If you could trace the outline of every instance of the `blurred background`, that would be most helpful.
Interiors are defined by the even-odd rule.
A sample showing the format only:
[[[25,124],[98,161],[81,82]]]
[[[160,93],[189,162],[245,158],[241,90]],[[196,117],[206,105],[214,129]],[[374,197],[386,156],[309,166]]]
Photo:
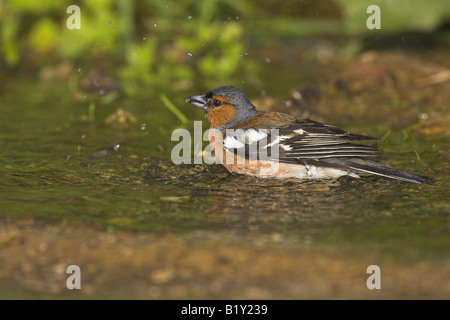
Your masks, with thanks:
[[[449,298],[449,215],[450,127],[450,5],[448,0],[287,0],[283,1],[221,0],[195,1],[133,0],[0,0],[0,298],[216,298],[267,299],[330,298]],[[384,163],[438,179],[434,186],[421,186],[377,178],[341,178],[334,182],[263,181],[255,178],[229,175],[220,165],[174,165],[170,160],[173,130],[180,127],[193,131],[193,120],[202,120],[204,131],[208,126],[202,111],[184,102],[184,97],[205,92],[225,84],[241,87],[259,110],[274,110],[339,126],[348,131],[378,137]],[[75,292],[65,288],[66,265],[79,264],[83,275],[82,290]],[[382,291],[366,289],[367,265],[379,264],[382,271]],[[367,22],[374,13],[366,11],[371,4],[380,7],[380,29],[368,29]],[[68,29],[77,19],[69,5],[79,6],[79,29]],[[192,143],[193,151],[200,152],[202,145]]]
[[[227,1],[110,1],[104,0],[82,1],[1,1],[1,64],[2,76],[21,76],[45,82],[71,80],[87,91],[100,87],[107,91],[122,90],[129,96],[146,90],[171,89],[177,90],[201,86],[209,88],[230,82],[242,83],[258,89],[265,88],[265,77],[281,67],[291,70],[291,82],[300,79],[303,69],[312,63],[320,63],[326,68],[345,58],[350,59],[370,49],[425,50],[449,45],[448,19],[450,10],[446,0],[424,1],[309,1],[290,0],[281,2]],[[368,29],[365,22],[372,15],[365,12],[367,8],[375,3],[382,8],[380,29]],[[69,29],[66,23],[72,16],[65,11],[71,3],[80,7],[80,29]]]

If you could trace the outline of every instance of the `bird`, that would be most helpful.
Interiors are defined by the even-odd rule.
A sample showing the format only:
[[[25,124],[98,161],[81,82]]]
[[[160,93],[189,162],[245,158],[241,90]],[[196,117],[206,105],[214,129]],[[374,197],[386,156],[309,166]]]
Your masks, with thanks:
[[[337,127],[307,119],[302,119],[280,112],[272,112],[258,111],[241,89],[233,86],[223,86],[203,94],[186,97],[185,101],[203,110],[210,124],[209,141],[215,152],[215,156],[230,173],[273,179],[295,179],[306,180],[335,179],[342,176],[350,176],[356,178],[367,175],[375,175],[418,184],[422,183],[429,184],[435,183],[433,178],[390,167],[379,162],[380,153],[376,146],[364,144],[358,141],[371,141],[377,138],[347,132]]]

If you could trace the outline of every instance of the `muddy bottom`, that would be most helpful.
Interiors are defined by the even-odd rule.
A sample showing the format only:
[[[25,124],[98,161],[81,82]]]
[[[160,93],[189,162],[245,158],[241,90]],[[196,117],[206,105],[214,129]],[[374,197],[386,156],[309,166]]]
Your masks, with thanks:
[[[11,221],[2,219],[0,229],[0,243],[2,251],[0,298],[57,298],[184,299],[285,299],[338,298],[369,299],[404,298],[408,299],[423,298],[428,299],[449,297],[450,287],[446,284],[450,278],[450,270],[447,263],[411,262],[400,263],[387,258],[381,259],[370,252],[357,256],[343,250],[335,251],[330,245],[312,249],[306,244],[292,242],[277,233],[262,237],[245,237],[224,233],[201,232],[184,236],[169,233],[155,234],[128,232],[100,232],[96,229],[38,223],[32,220]],[[81,290],[70,290],[66,288],[67,266],[77,264],[81,270]],[[365,271],[375,262],[381,269],[381,289],[368,289],[366,283],[369,276]]]

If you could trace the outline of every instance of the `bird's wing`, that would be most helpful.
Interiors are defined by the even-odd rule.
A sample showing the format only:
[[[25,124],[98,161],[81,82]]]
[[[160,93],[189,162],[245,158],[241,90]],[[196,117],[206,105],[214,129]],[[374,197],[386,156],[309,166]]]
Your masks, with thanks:
[[[352,158],[373,159],[379,156],[378,150],[371,146],[353,143],[354,141],[363,140],[374,140],[374,138],[361,135],[351,134],[333,126],[323,124],[307,119],[297,119],[284,126],[274,126],[262,128],[241,127],[234,131],[226,132],[224,139],[224,147],[229,151],[239,155],[245,155],[246,158],[256,159],[260,159],[261,153],[271,155],[281,162],[292,163],[304,163],[310,160],[326,160],[344,158]]]
[[[336,127],[319,123],[308,119],[299,119],[284,128],[279,128],[279,151],[280,161],[289,162],[300,162],[304,160],[321,160],[341,158],[375,158],[379,156],[379,152],[375,147],[367,145],[354,143],[355,141],[366,140],[375,140],[375,138],[362,135],[348,133]]]

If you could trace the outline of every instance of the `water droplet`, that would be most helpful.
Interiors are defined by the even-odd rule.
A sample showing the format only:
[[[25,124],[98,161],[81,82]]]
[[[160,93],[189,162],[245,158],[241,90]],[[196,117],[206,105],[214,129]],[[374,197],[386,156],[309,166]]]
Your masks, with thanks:
[[[81,137],[81,139],[85,139],[86,138],[86,134],[83,134]]]
[[[296,90],[294,90],[291,94],[292,97],[297,100],[301,100],[303,98],[301,92],[300,92]]]
[[[190,57],[192,57],[194,55],[190,52],[189,52],[186,54]]]
[[[146,124],[144,123],[143,124],[142,123],[140,127],[142,131],[146,130]]]
[[[429,117],[428,113],[420,113],[419,116],[420,119],[423,120],[427,120]]]
[[[113,150],[116,152],[119,150],[120,146],[120,144],[116,142],[115,142],[113,146]]]
[[[145,37],[141,38],[145,41],[147,38]]]
[[[266,62],[267,63],[271,63],[271,59],[267,57],[265,58]]]
[[[80,68],[79,67],[77,71],[80,72],[81,72],[82,69]]]
[[[192,15],[188,16],[188,20],[192,19],[192,16],[190,16]]]
[[[153,23],[155,24],[152,26],[157,27],[157,23]]]

